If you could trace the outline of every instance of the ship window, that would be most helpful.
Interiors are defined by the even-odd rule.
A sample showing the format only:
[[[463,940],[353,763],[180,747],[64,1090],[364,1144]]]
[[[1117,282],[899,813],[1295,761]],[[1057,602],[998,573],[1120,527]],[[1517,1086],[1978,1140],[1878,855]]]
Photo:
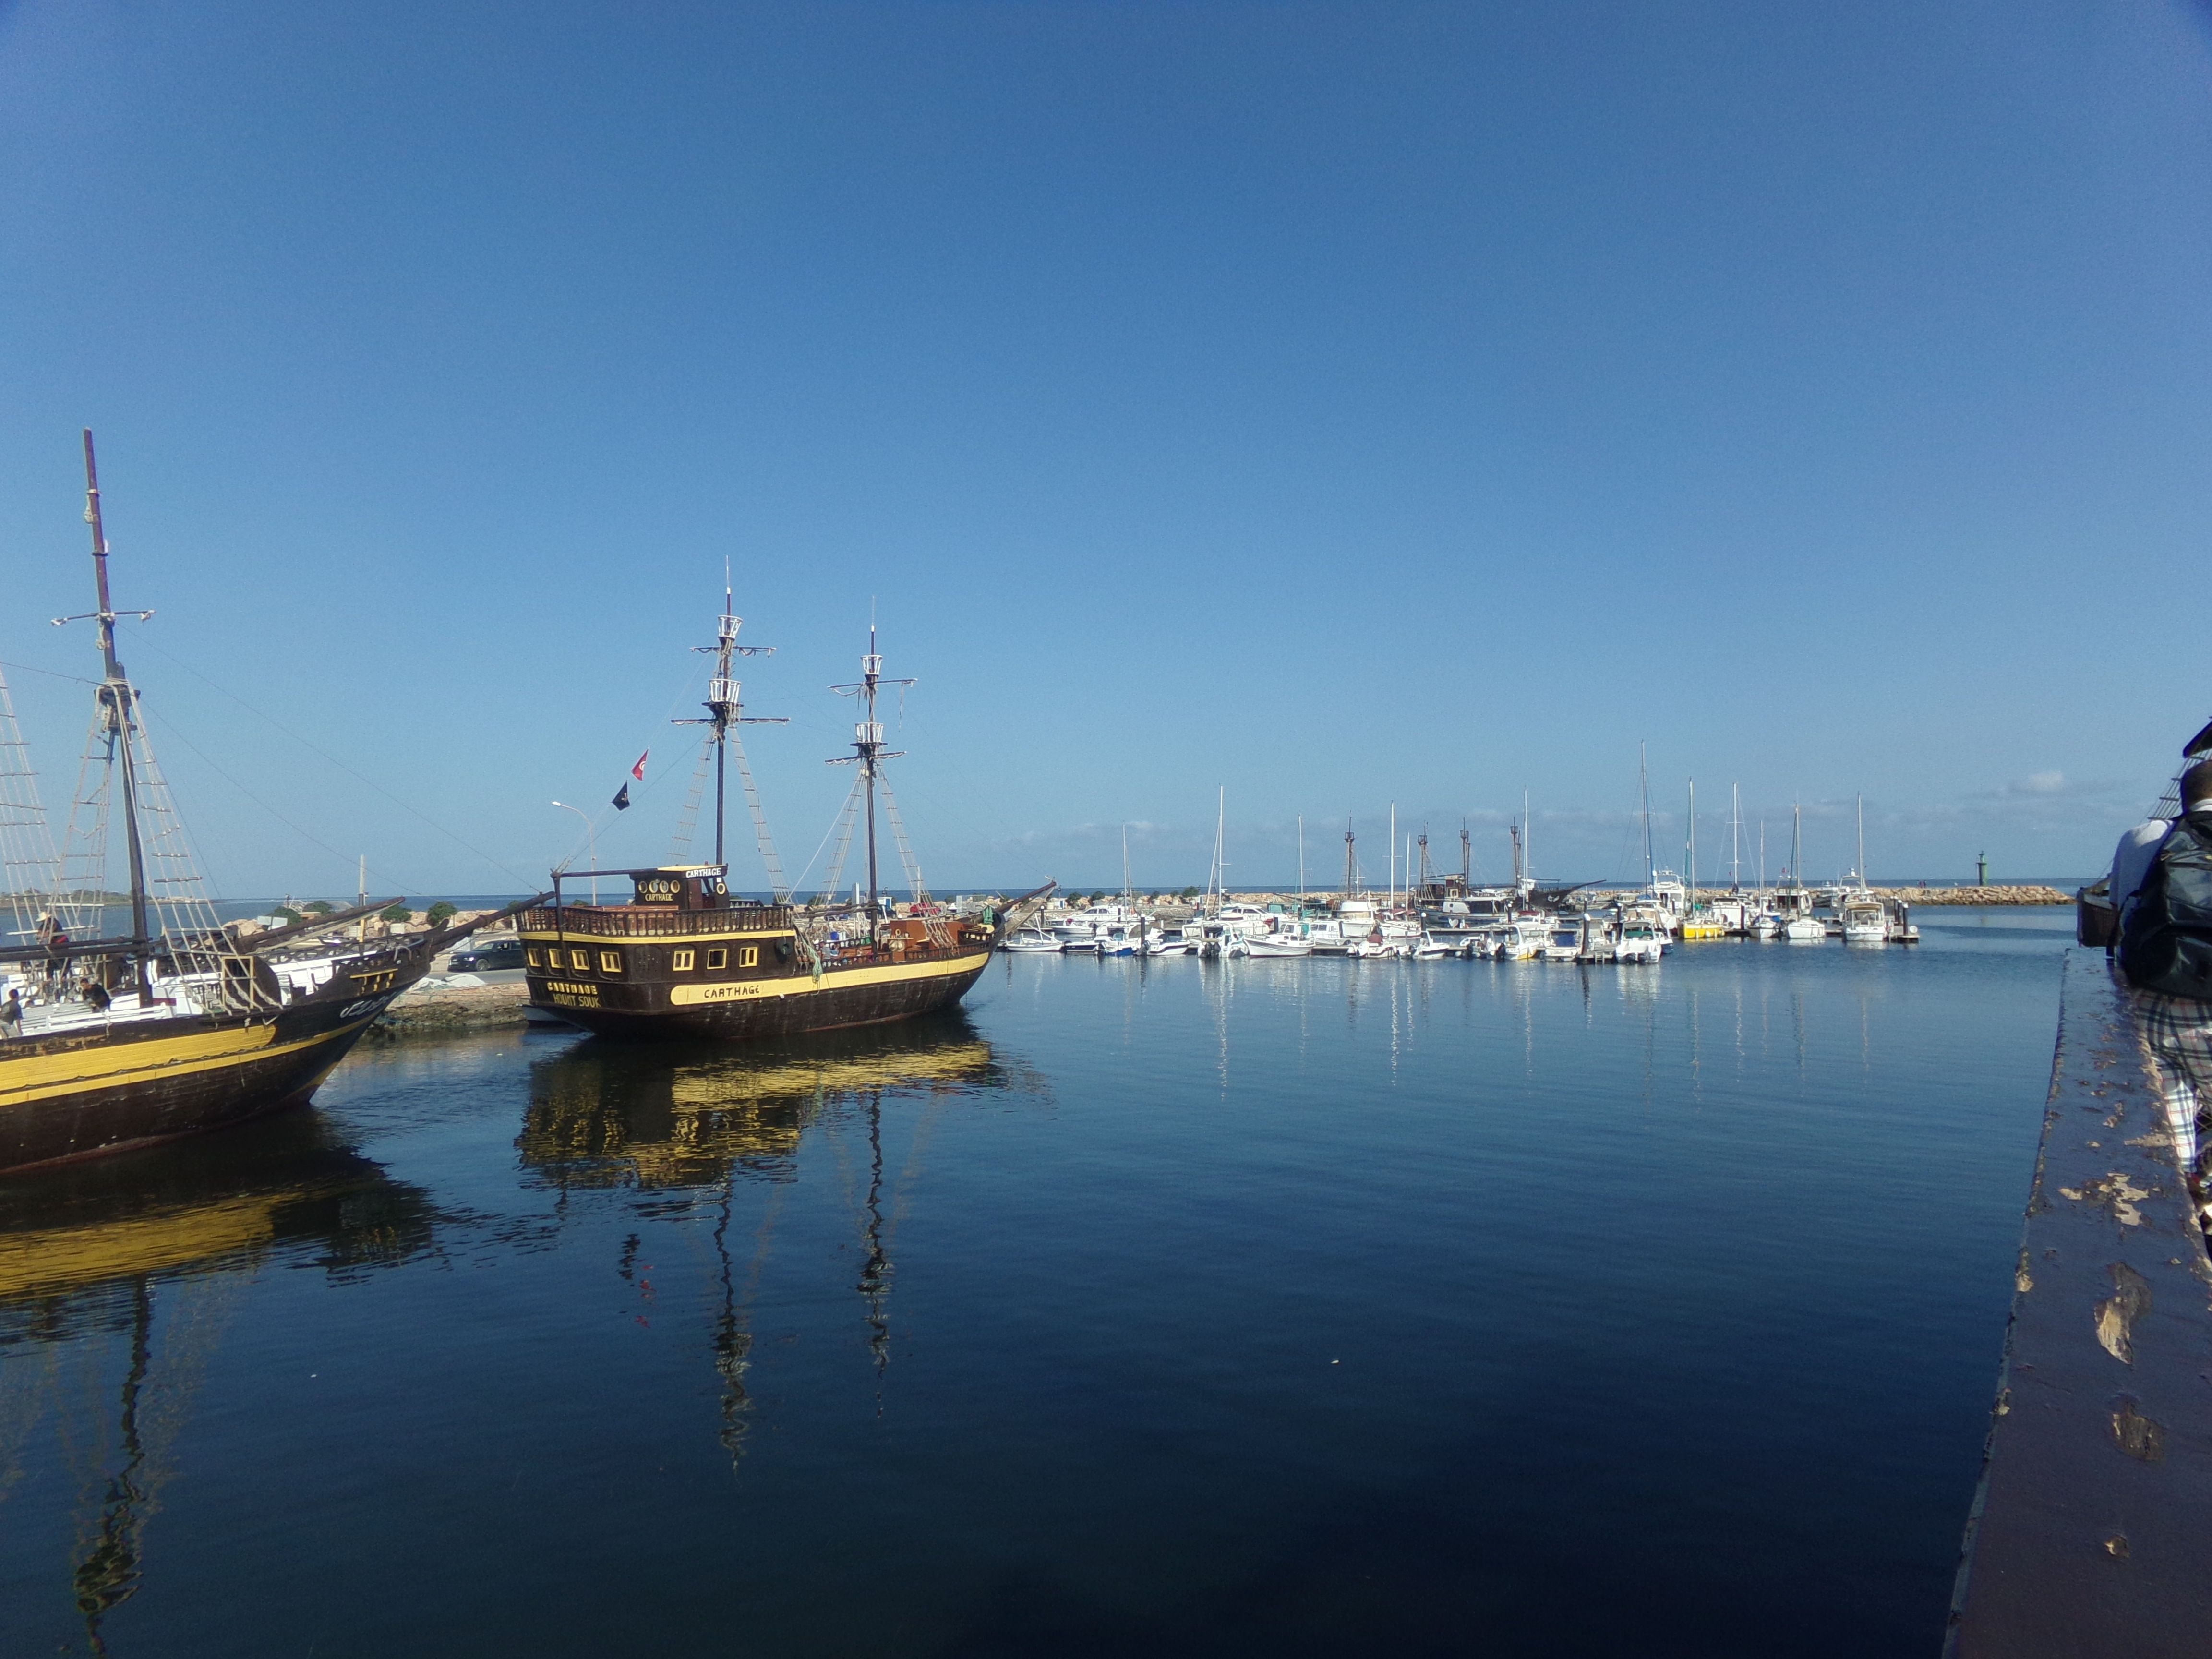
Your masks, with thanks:
[[[529,949],[525,952],[526,966],[536,969],[541,965],[540,953],[535,949]]]
[[[693,950],[676,950],[672,954],[672,969],[675,971],[689,971],[694,967],[695,955]]]
[[[739,966],[748,968],[757,967],[759,957],[758,947],[749,946],[741,948],[739,957]]]
[[[619,974],[623,967],[619,951],[603,951],[599,953],[598,960],[600,971],[608,974]]]
[[[724,969],[726,965],[727,953],[726,949],[711,949],[708,951],[706,966],[709,970]]]
[[[590,965],[589,954],[582,950],[572,950],[568,952],[570,967],[579,971],[588,971]]]

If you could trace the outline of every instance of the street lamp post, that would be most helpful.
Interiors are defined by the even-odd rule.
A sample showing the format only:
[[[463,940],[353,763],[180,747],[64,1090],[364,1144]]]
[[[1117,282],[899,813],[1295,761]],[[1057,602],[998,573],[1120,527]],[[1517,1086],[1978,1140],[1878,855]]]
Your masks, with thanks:
[[[598,900],[596,884],[597,865],[595,836],[595,827],[590,817],[580,808],[555,800],[550,804],[558,808],[574,812],[584,822],[586,830],[588,853],[592,872],[592,902],[596,906]]]

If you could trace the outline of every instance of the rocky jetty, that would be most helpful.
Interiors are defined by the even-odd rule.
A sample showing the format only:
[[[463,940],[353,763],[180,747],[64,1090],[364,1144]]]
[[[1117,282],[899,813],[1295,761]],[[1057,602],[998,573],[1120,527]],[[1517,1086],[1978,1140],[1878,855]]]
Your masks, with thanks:
[[[1998,907],[2060,906],[2073,904],[2073,896],[2056,889],[2041,885],[1991,885],[1933,888],[1923,887],[1874,888],[1874,892],[1881,896],[1898,899],[1916,906],[1978,906]]]
[[[401,994],[375,1023],[368,1034],[374,1039],[392,1040],[471,1033],[501,1029],[519,1029],[526,1024],[526,986],[518,979],[515,982],[457,985],[442,981],[425,981]]]

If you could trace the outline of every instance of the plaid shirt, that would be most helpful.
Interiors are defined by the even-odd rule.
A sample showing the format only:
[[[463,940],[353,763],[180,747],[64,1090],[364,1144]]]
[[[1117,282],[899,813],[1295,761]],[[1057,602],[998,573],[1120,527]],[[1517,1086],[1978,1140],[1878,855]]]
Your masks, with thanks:
[[[2140,1026],[2148,1048],[2186,1167],[2203,1176],[2212,1158],[2212,1001],[2137,989],[2131,994]]]

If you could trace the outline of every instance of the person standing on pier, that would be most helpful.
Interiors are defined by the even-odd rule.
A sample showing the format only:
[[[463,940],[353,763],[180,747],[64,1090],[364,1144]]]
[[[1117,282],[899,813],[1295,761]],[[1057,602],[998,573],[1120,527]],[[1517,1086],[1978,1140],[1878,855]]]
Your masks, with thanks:
[[[2179,813],[2172,819],[2154,816],[2124,834],[2115,852],[2109,888],[2118,921],[2119,965],[2132,990],[2138,1017],[2186,1164],[2189,1184],[2203,1218],[2208,1165],[2212,1165],[2212,758],[2199,758],[2182,774],[2176,791]],[[2190,746],[2197,754],[2206,738],[2202,733]]]

